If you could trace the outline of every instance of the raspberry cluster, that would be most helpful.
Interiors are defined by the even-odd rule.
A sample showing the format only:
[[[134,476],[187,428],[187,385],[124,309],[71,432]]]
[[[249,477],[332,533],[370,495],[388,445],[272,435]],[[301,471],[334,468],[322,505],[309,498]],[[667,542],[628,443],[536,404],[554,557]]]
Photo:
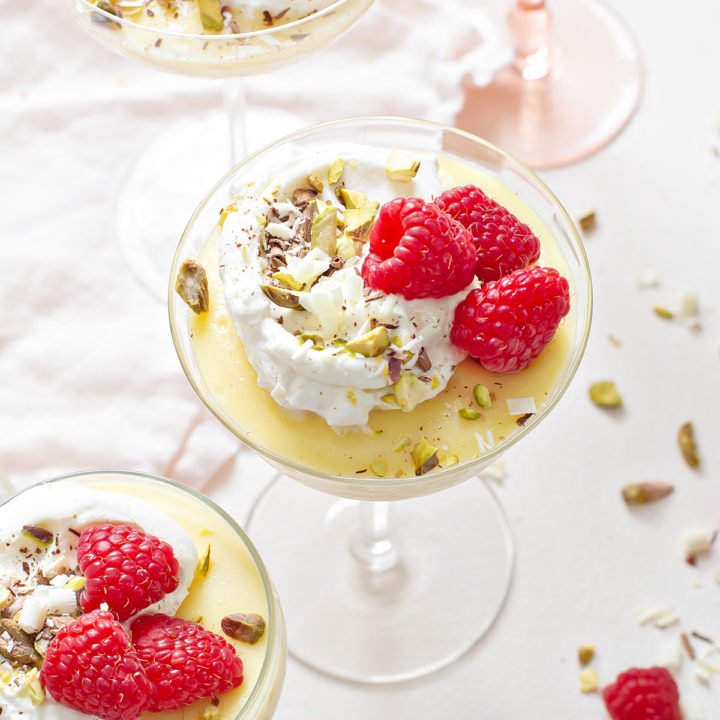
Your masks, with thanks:
[[[540,243],[529,227],[474,185],[448,189],[431,203],[415,198],[396,198],[381,207],[369,237],[370,246],[361,273],[367,287],[389,294],[396,293],[409,300],[421,298],[441,298],[463,291],[476,284],[457,307],[450,336],[453,343],[467,352],[487,369],[497,373],[508,373],[522,370],[537,357],[554,335],[561,320],[570,311],[569,282],[554,269],[533,266],[540,256]]]
[[[157,613],[142,615],[133,622],[130,637],[120,622],[158,601],[178,587],[178,562],[169,544],[126,525],[105,524],[88,528],[81,534],[77,551],[79,564],[87,578],[81,601],[85,614],[62,628],[49,644],[39,677],[47,692],[58,702],[76,710],[107,720],[134,720],[145,710],[167,710],[182,707],[198,699],[220,695],[241,684],[243,679],[243,665],[234,648],[221,637],[195,623]]]

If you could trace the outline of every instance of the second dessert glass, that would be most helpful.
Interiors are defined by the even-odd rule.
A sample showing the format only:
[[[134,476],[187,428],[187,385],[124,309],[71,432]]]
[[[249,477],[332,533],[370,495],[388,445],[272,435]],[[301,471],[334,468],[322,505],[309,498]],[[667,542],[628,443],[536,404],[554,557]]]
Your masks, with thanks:
[[[134,275],[151,294],[163,301],[169,259],[186,221],[185,207],[197,204],[208,184],[247,154],[249,124],[262,145],[277,134],[298,126],[297,114],[246,107],[243,77],[275,71],[323,49],[347,31],[370,6],[374,0],[319,0],[278,7],[279,3],[237,0],[225,6],[243,18],[242,29],[234,19],[227,30],[208,32],[185,12],[172,14],[176,5],[193,5],[196,0],[145,0],[62,0],[67,9],[86,31],[111,50],[164,71],[185,75],[223,79],[223,107],[162,128],[132,165],[118,189],[115,210],[116,231],[120,247]]]
[[[169,303],[171,331],[182,367],[199,397],[223,424],[280,472],[252,509],[249,524],[280,588],[288,621],[291,655],[308,665],[335,677],[368,682],[389,682],[421,676],[454,661],[486,634],[505,604],[513,573],[513,542],[508,522],[492,490],[478,475],[542,421],[561,398],[580,362],[588,338],[592,301],[589,271],[581,239],[565,210],[540,179],[507,154],[479,138],[447,126],[404,118],[358,118],[315,126],[282,139],[247,158],[217,183],[191,218],[174,258]],[[303,446],[312,444],[319,430],[313,421],[285,419],[276,415],[262,440],[219,397],[216,378],[210,377],[194,347],[188,308],[174,291],[174,279],[184,260],[199,257],[218,224],[219,211],[251,180],[259,168],[282,167],[287,158],[349,143],[435,154],[454,167],[461,166],[521,198],[529,213],[548,230],[558,249],[553,258],[569,281],[572,311],[566,320],[556,376],[534,415],[495,436],[477,456],[420,476],[378,477],[367,471],[331,470],[336,454],[338,469],[348,452],[373,441],[373,434],[328,436],[323,468],[302,456]],[[240,399],[255,414],[264,401],[250,388]],[[228,343],[235,334],[229,318],[224,327]],[[229,383],[247,386],[232,368]],[[214,292],[210,303],[223,304],[222,293]]]
[[[192,587],[176,615],[188,620],[201,614],[205,626],[212,631],[219,630],[221,618],[227,613],[236,611],[238,603],[252,602],[267,621],[266,635],[254,645],[247,645],[241,655],[244,664],[245,680],[241,686],[221,698],[218,706],[221,713],[230,720],[271,720],[278,702],[284,679],[287,654],[285,628],[281,606],[265,565],[257,550],[243,529],[222,509],[200,492],[169,479],[137,472],[100,470],[74,473],[51,479],[32,487],[70,483],[98,491],[108,491],[148,503],[180,525],[189,534],[200,555],[209,543],[211,547],[212,587],[217,596],[210,598],[200,589]],[[177,719],[189,714],[198,717],[207,702],[201,699],[193,705],[174,711],[166,711],[161,715],[168,720]],[[0,503],[9,505],[23,496],[24,490]],[[141,720],[149,720],[159,717],[158,713],[148,711],[141,716]],[[39,507],[39,513],[52,513],[51,507]]]

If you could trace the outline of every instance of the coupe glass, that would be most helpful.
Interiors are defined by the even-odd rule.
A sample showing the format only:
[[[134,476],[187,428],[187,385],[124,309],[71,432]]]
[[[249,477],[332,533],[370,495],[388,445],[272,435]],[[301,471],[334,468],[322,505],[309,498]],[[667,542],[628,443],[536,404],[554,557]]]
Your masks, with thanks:
[[[478,133],[511,152],[527,165],[534,168],[548,168],[565,165],[581,159],[600,149],[617,136],[630,120],[639,105],[643,81],[643,73],[639,51],[634,38],[622,20],[601,0],[516,0],[506,21],[515,50],[514,62],[501,70],[486,86],[467,88],[467,102],[455,121],[459,126]],[[507,14],[508,0],[491,0],[491,9],[501,7]]]
[[[171,28],[149,27],[134,21],[135,14],[120,18],[89,0],[62,0],[75,19],[95,38],[119,54],[140,60],[162,70],[180,74],[225,79],[223,86],[224,108],[192,117],[163,129],[136,160],[117,193],[115,212],[116,231],[122,251],[134,274],[151,294],[163,301],[170,257],[187,219],[186,207],[195,206],[211,183],[247,154],[247,126],[253,130],[258,146],[299,126],[298,116],[289,112],[246,109],[243,76],[271,72],[322,49],[350,28],[374,0],[327,0],[327,6],[300,19],[282,24],[282,18],[267,28],[249,32],[210,34],[190,34]],[[126,0],[127,6],[147,9],[148,2]]]
[[[591,283],[586,257],[578,232],[562,206],[540,179],[507,154],[483,140],[462,131],[429,122],[400,118],[357,118],[319,125],[290,135],[247,158],[216,184],[192,216],[175,255],[171,276],[173,280],[184,260],[197,257],[218,223],[218,213],[232,195],[241,192],[258,168],[281,167],[289,158],[349,142],[434,153],[479,170],[516,192],[550,229],[557,242],[570,286],[572,310],[565,322],[569,324],[569,347],[554,385],[535,415],[480,457],[417,477],[372,477],[368,474],[348,476],[326,473],[259,442],[215,396],[195,354],[188,323],[190,311],[170,284],[169,313],[173,340],[184,371],[199,397],[223,424],[280,472],[267,488],[251,511],[249,525],[279,585],[288,621],[291,655],[310,666],[335,677],[368,682],[387,682],[421,676],[453,661],[477,643],[492,625],[505,603],[513,572],[513,545],[509,524],[491,488],[478,476],[486,467],[541,423],[563,395],[577,368],[586,345],[591,315]],[[296,432],[308,433],[300,419]]]
[[[255,566],[263,588],[263,594],[267,600],[267,629],[265,637],[260,641],[265,644],[264,658],[253,687],[245,699],[234,720],[269,720],[273,715],[279,699],[284,679],[287,657],[286,637],[283,614],[278,598],[263,561],[252,542],[240,526],[221,508],[203,494],[170,479],[129,471],[99,471],[74,473],[54,478],[39,484],[67,481],[97,489],[123,493],[140,498],[161,508],[182,526],[184,518],[191,518],[197,521],[197,517],[206,513],[212,521],[214,530],[226,529],[247,551],[250,563]],[[143,718],[151,718],[155,713],[147,713]],[[10,502],[24,490],[4,502]]]

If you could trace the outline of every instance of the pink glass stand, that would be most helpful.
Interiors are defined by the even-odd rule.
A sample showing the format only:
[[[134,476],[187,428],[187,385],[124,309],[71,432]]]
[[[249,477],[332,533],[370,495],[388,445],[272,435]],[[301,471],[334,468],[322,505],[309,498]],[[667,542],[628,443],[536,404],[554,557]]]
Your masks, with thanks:
[[[643,72],[637,45],[627,27],[608,6],[596,0],[518,0],[506,20],[516,50],[513,64],[503,69],[484,87],[467,86],[465,104],[456,119],[456,126],[481,136],[511,153],[532,168],[551,168],[575,162],[597,151],[618,135],[630,120],[638,106],[643,85]]]

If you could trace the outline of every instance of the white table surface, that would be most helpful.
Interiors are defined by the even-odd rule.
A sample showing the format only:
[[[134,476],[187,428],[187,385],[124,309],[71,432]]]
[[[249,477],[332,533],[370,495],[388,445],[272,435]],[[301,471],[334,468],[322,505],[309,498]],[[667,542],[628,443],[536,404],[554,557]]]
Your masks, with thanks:
[[[637,117],[612,144],[584,162],[540,174],[574,215],[595,207],[599,224],[586,241],[594,281],[595,313],[587,354],[571,387],[551,417],[507,456],[508,476],[497,490],[513,525],[519,558],[509,603],[489,637],[454,665],[420,681],[377,687],[332,681],[290,660],[277,720],[488,718],[494,720],[606,718],[599,696],[579,693],[576,651],[581,643],[597,644],[596,667],[604,684],[629,665],[653,665],[663,644],[684,631],[696,630],[720,640],[720,546],[694,569],[684,562],[680,534],[687,526],[717,527],[720,522],[720,422],[716,405],[720,396],[720,150],[720,96],[718,92],[720,6],[713,0],[695,0],[691,5],[614,1],[636,34],[646,67],[646,89]],[[245,451],[233,459],[234,439],[207,418],[183,376],[170,342],[165,309],[134,282],[113,239],[113,196],[126,171],[152,135],[171,123],[221,102],[218,82],[166,75],[113,55],[77,27],[56,0],[0,0],[0,116],[1,268],[0,379],[0,464],[15,489],[64,471],[113,466],[167,474],[203,487],[242,514],[270,475],[265,465]],[[678,679],[683,697],[701,702],[708,720],[720,719],[720,675],[701,685],[687,657]],[[675,484],[675,494],[655,506],[629,512],[618,495],[623,483],[657,479]],[[700,332],[655,317],[652,305],[674,306],[683,290],[695,291],[702,307]],[[625,399],[625,410],[611,414],[593,407],[586,394],[591,381],[615,379]],[[665,630],[638,625],[632,613],[647,602],[677,607],[681,623]],[[688,469],[677,450],[675,432],[686,419],[694,422],[703,465],[699,471]],[[656,288],[639,290],[636,276],[651,269],[660,280]],[[244,477],[242,495],[225,480],[236,472]],[[186,460],[177,450],[189,434],[191,449]],[[334,114],[315,108],[307,117],[330,119]],[[251,101],[258,82],[249,83]]]

